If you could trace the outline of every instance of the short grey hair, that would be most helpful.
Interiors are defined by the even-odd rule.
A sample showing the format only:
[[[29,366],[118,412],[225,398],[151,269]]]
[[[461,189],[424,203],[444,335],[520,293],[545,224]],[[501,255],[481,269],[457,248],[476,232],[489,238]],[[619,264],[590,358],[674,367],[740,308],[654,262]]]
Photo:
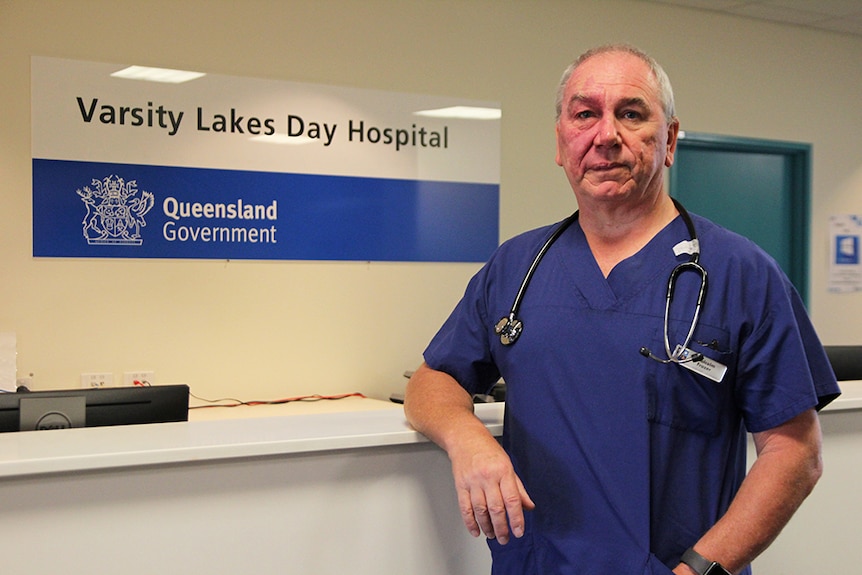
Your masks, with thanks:
[[[668,124],[676,120],[673,91],[670,81],[665,71],[655,59],[636,47],[628,44],[607,44],[589,50],[581,55],[567,67],[563,74],[558,87],[556,97],[556,121],[559,121],[562,114],[564,92],[567,84],[574,71],[583,63],[591,57],[601,54],[619,52],[631,54],[645,62],[650,68],[657,82],[659,90],[659,96]]]

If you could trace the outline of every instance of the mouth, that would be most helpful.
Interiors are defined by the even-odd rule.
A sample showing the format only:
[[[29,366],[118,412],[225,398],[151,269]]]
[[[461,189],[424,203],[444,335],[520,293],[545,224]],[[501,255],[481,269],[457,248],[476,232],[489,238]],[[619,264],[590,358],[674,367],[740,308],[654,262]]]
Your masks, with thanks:
[[[589,168],[591,171],[602,172],[608,172],[623,169],[627,169],[627,166],[625,164],[612,162],[604,163],[595,164]]]
[[[630,173],[630,169],[626,164],[614,162],[606,162],[604,163],[595,164],[589,167],[588,171],[599,177],[616,178],[622,175]]]

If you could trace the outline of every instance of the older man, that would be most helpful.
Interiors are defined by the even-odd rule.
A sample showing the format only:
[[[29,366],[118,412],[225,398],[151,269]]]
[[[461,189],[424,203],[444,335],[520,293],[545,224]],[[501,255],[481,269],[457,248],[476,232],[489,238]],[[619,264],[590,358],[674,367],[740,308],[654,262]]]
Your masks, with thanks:
[[[581,56],[564,74],[557,97],[557,163],[565,170],[580,210],[562,224],[528,232],[504,243],[470,282],[464,297],[424,353],[425,361],[408,384],[405,408],[410,423],[449,453],[464,524],[475,536],[484,532],[492,549],[494,574],[697,574],[750,573],[749,563],[768,546],[813,487],[821,474],[820,433],[816,410],[839,393],[832,370],[796,292],[774,261],[750,242],[698,216],[691,216],[664,191],[663,171],[673,163],[679,129],[669,79],[655,60],[631,46],[601,46]],[[473,415],[472,394],[487,392],[501,375],[507,383],[505,429],[500,445]],[[759,456],[746,476],[746,431],[752,432]],[[542,252],[529,283],[522,280]]]

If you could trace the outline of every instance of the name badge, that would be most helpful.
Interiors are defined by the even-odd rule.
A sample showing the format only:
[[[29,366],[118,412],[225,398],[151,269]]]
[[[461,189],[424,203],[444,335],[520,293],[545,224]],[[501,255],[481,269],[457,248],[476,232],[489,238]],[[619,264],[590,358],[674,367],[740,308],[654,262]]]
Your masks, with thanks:
[[[727,366],[703,355],[698,361],[685,361],[678,364],[691,371],[702,375],[715,382],[720,383],[722,382],[727,370]],[[675,351],[675,355],[678,354],[679,359],[687,359],[698,353],[688,348],[682,349],[682,345],[678,345]]]

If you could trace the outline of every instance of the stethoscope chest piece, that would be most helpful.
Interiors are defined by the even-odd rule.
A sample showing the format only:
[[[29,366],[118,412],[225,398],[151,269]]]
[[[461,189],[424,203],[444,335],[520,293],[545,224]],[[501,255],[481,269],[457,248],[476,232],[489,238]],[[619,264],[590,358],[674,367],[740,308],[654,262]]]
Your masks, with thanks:
[[[523,329],[523,325],[521,321],[515,318],[513,314],[511,314],[507,317],[503,317],[495,326],[495,333],[500,336],[501,343],[506,346],[513,344],[519,337]]]

